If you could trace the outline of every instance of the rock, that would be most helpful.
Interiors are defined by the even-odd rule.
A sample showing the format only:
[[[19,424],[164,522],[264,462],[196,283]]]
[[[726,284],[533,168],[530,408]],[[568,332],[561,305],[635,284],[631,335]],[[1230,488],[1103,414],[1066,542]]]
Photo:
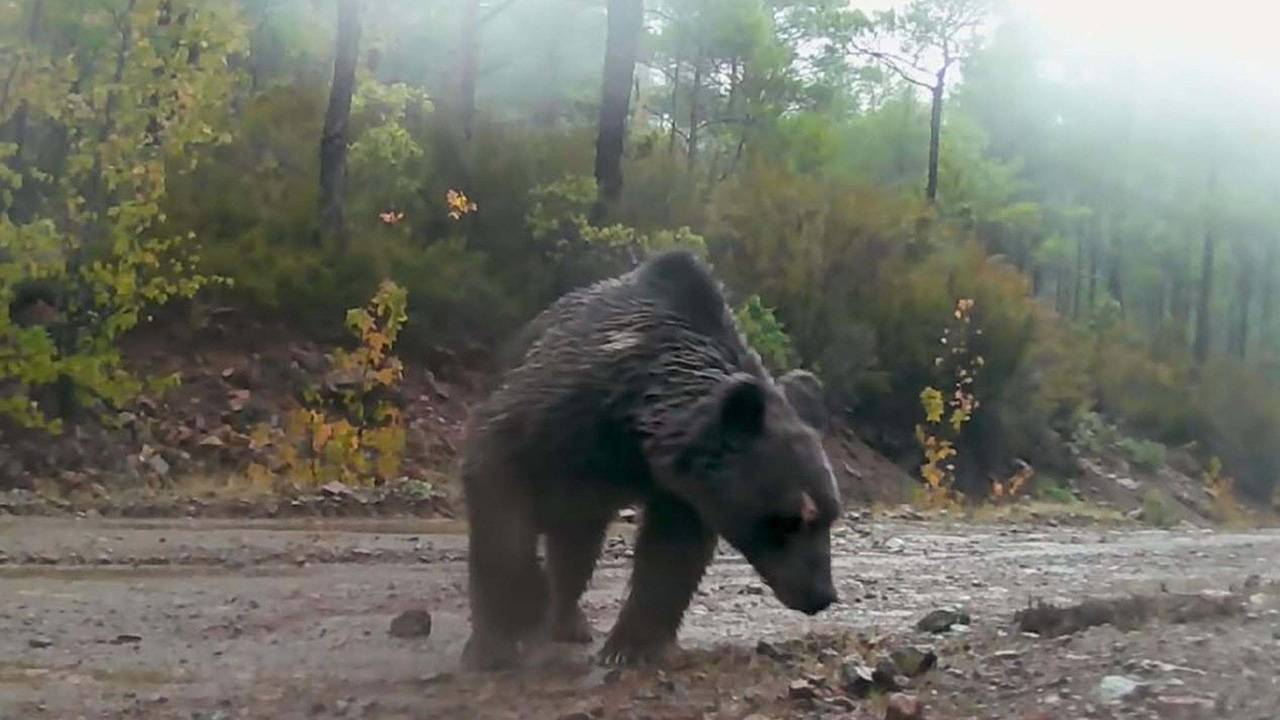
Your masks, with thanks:
[[[898,673],[910,677],[917,677],[929,671],[935,667],[938,659],[936,654],[931,650],[923,650],[919,648],[909,646],[896,649],[890,653],[890,657]]]
[[[779,661],[785,661],[791,658],[790,653],[786,652],[767,640],[760,640],[756,647],[756,653],[762,656],[770,658]]]
[[[636,520],[637,514],[636,510],[633,508],[624,508],[619,513],[619,518],[623,523],[634,524]]]
[[[851,713],[856,710],[858,706],[855,701],[847,697],[838,695],[825,701],[826,705],[836,711],[842,713]]]
[[[592,720],[592,716],[586,712],[578,711],[580,712],[573,712],[565,714],[559,716],[558,720]]]
[[[1214,716],[1215,704],[1211,699],[1193,696],[1179,695],[1162,695],[1156,697],[1153,704],[1164,720],[1192,720]]]
[[[1117,484],[1126,489],[1132,491],[1137,491],[1140,486],[1138,482],[1131,478],[1123,476],[1117,476],[1113,479]]]
[[[896,519],[915,521],[922,521],[926,519],[923,514],[908,505],[902,505],[890,515]]]
[[[111,644],[116,645],[134,644],[141,643],[143,639],[140,635],[132,634],[118,634],[111,642]]]
[[[854,697],[861,698],[867,697],[875,687],[875,673],[873,669],[858,661],[848,661],[842,665],[840,673],[842,689]]]
[[[327,496],[334,497],[341,497],[353,495],[353,490],[342,482],[338,481],[334,481],[324,485],[320,488],[322,493]]]
[[[391,636],[403,638],[424,638],[430,635],[432,627],[432,617],[429,611],[419,609],[406,611],[394,618],[391,623],[389,631]]]
[[[932,611],[918,621],[916,626],[919,630],[936,634],[950,631],[954,625],[968,626],[971,622],[971,618],[968,613],[959,610],[945,608]]]
[[[1105,704],[1112,704],[1120,702],[1135,695],[1142,686],[1139,682],[1124,676],[1110,675],[1102,678],[1095,691],[1096,699]]]
[[[893,661],[888,658],[882,658],[877,663],[873,671],[873,679],[876,687],[882,691],[887,691],[889,692],[901,689],[900,683],[898,681],[897,669]]]
[[[816,690],[812,683],[804,679],[799,679],[791,682],[788,687],[788,697],[791,699],[813,699],[816,695]]]
[[[905,551],[906,543],[902,538],[894,536],[888,539],[884,542],[883,546],[886,551],[895,553]]]
[[[252,394],[249,390],[241,389],[229,391],[227,395],[228,407],[234,412],[238,412],[244,409],[252,397]]]
[[[28,640],[28,647],[35,649],[43,649],[48,648],[54,645],[54,641],[50,638],[39,636],[40,637],[35,637]]]
[[[895,693],[889,696],[886,709],[885,720],[922,720],[925,716],[923,704],[914,696],[901,693]]]
[[[171,469],[170,463],[161,456],[157,454],[149,457],[146,461],[147,466],[158,475],[163,476],[167,476]]]

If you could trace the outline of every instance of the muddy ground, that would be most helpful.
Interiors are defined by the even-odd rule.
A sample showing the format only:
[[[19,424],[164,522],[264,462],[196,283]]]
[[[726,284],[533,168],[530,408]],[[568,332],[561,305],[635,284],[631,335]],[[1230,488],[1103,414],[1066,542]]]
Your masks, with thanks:
[[[906,647],[938,653],[937,667],[902,683],[932,718],[1277,718],[1280,706],[1280,533],[1003,528],[853,520],[838,526],[835,563],[842,603],[812,620],[784,609],[766,592],[740,557],[721,554],[685,622],[684,652],[663,668],[608,672],[589,663],[585,649],[555,646],[534,647],[529,668],[513,674],[476,677],[457,672],[456,660],[466,632],[465,543],[455,523],[414,520],[236,521],[139,521],[0,517],[0,719],[37,718],[576,718],[883,718],[889,700],[884,688],[858,688],[850,669]],[[1139,593],[1152,596],[1234,590],[1227,616],[1180,621],[1141,616],[1127,629],[1104,625],[1051,639],[1021,633],[1011,619],[1032,600],[1071,604],[1089,598]],[[585,602],[598,629],[607,629],[620,604],[629,566],[626,527],[620,527]],[[972,624],[934,635],[914,629],[922,615],[948,605],[968,611]],[[434,628],[426,639],[390,636],[392,617],[417,607],[431,610]]]

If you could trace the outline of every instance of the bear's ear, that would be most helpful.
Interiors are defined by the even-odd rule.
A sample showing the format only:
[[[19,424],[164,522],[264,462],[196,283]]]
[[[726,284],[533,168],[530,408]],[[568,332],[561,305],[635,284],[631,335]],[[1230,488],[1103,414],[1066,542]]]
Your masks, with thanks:
[[[825,433],[829,423],[829,418],[823,395],[824,391],[821,381],[813,373],[803,370],[792,370],[784,375],[779,381],[786,397],[802,421],[820,433]]]
[[[718,408],[718,426],[727,438],[755,438],[764,433],[766,406],[767,398],[760,380],[749,375],[738,373],[725,380],[717,390],[716,397]]]

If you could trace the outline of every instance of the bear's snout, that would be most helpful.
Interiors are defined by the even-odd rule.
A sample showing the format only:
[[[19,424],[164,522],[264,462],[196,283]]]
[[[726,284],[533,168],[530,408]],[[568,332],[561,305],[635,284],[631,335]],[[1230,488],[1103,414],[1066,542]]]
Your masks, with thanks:
[[[834,588],[827,587],[818,590],[810,594],[809,600],[805,607],[797,608],[802,612],[808,615],[814,615],[824,610],[839,600]]]
[[[838,601],[838,595],[830,583],[807,584],[803,587],[799,587],[769,583],[772,588],[776,597],[788,608],[801,612],[807,615],[815,615]]]

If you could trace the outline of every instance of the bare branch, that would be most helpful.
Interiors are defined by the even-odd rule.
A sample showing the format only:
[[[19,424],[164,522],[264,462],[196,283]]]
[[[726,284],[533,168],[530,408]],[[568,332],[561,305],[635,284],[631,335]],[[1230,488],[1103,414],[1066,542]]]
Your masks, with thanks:
[[[930,74],[926,70],[909,61],[903,59],[892,54],[860,47],[855,42],[852,46],[855,52],[874,59],[891,70],[905,81],[925,89],[933,89],[933,84],[921,80],[913,76],[901,66],[905,65],[921,73]]]
[[[478,20],[478,25],[483,26],[504,12],[520,0],[505,0],[487,9],[483,15]]]

